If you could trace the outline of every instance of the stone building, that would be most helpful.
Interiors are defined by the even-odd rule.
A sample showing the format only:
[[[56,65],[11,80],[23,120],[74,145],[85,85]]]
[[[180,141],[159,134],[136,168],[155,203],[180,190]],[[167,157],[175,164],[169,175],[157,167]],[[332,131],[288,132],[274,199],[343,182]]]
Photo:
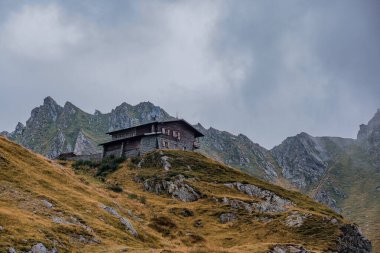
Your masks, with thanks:
[[[118,157],[136,157],[157,149],[169,149],[188,150],[192,151],[199,148],[199,143],[198,138],[204,135],[183,119],[175,119],[177,120],[161,121],[157,121],[128,128],[114,131],[107,133],[112,136],[112,140],[108,142],[99,144],[103,146],[103,157],[107,157],[111,156]]]

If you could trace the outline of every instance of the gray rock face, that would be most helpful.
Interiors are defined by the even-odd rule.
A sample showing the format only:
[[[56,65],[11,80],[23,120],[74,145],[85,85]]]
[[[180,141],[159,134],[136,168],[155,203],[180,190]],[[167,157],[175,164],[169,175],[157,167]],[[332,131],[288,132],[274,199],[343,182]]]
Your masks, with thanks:
[[[99,206],[106,211],[112,215],[119,219],[120,222],[124,225],[125,225],[126,230],[130,232],[134,237],[137,237],[138,235],[138,233],[132,224],[128,219],[121,216],[116,210],[111,207],[107,206],[103,204],[100,204]]]
[[[97,144],[92,141],[87,137],[85,135],[82,131],[80,131],[76,140],[74,149],[74,153],[78,155],[93,154],[98,153],[98,151]]]
[[[263,201],[256,203],[251,204],[252,208],[256,209],[261,212],[283,212],[287,210],[287,206],[291,206],[294,205],[292,202],[277,195],[270,191],[262,189],[254,185],[248,184],[244,184],[237,182],[233,183],[228,183],[224,185],[230,188],[235,188],[240,191],[252,197],[256,197],[262,199]]]
[[[342,211],[342,209],[337,206],[336,200],[331,197],[330,196],[327,191],[325,191],[322,187],[317,193],[314,198],[319,202],[328,206],[338,213],[341,213]]]
[[[0,135],[6,137],[7,138],[11,138],[12,136],[12,134],[6,131],[2,131],[1,133],[0,131]]]
[[[171,117],[165,112],[165,111],[149,102],[143,102],[135,106],[130,105],[126,103],[123,103],[119,106],[112,110],[109,116],[110,130],[122,129],[152,121],[157,120],[165,120]]]
[[[65,147],[64,145],[66,141],[65,135],[61,131],[53,138],[52,143],[47,153],[47,156],[52,158],[56,157],[60,154],[67,151],[63,148]]]
[[[145,190],[149,192],[153,192],[157,194],[164,194],[169,195],[184,202],[191,202],[196,201],[202,197],[201,193],[187,184],[183,175],[179,175],[171,180],[157,179],[153,178],[151,179],[147,179],[143,182],[143,186]]]
[[[380,171],[380,110],[379,108],[373,118],[369,121],[367,125],[361,125],[357,137],[358,141],[363,145],[366,146],[367,149],[371,154],[375,161],[375,164]]]
[[[237,218],[235,214],[231,213],[224,213],[220,215],[219,219],[222,224],[225,224],[236,220]]]
[[[43,205],[47,207],[49,209],[53,208],[54,205],[47,200],[43,199],[45,200],[42,200]]]
[[[267,253],[308,253],[310,252],[306,250],[302,247],[290,245],[277,245]]]
[[[274,161],[270,152],[264,148],[257,144],[252,142],[249,138],[244,135],[240,134],[236,136],[227,132],[218,130],[213,128],[206,129],[201,125],[199,124],[194,126],[205,135],[200,141],[201,143],[201,147],[200,152],[217,160],[238,168],[250,174],[273,182],[278,176],[276,171],[277,165]]]
[[[307,214],[302,214],[298,212],[293,212],[288,216],[287,217],[285,221],[285,225],[288,227],[300,227],[309,216],[312,216]]]
[[[342,234],[338,239],[338,243],[337,241],[338,247],[338,253],[349,253],[353,252],[362,253],[371,253],[372,251],[372,247],[371,243],[368,239],[363,236],[360,230],[356,225],[348,224],[341,227]]]
[[[44,244],[40,243],[39,243],[35,245],[34,245],[28,253],[56,253],[58,252],[57,249],[53,248],[50,250],[47,249]]]
[[[324,173],[327,167],[327,163],[329,156],[328,154],[317,139],[305,133],[302,133],[296,136],[288,138],[280,145],[272,149],[272,153],[279,164],[282,168],[282,172],[283,176],[291,181],[293,185],[302,190],[304,190],[309,186],[317,183]]]

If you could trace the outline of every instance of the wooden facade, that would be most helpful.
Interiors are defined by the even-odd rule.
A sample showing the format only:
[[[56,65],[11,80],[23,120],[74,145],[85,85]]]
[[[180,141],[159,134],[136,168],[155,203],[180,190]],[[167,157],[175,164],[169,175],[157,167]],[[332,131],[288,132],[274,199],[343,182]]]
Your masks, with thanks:
[[[103,146],[103,157],[107,157],[111,156],[118,157],[136,157],[157,149],[171,149],[188,150],[192,151],[199,148],[198,138],[204,135],[196,129],[190,124],[184,120],[177,119],[179,120],[174,120],[158,122],[158,121],[153,122],[125,129],[114,131],[106,133],[112,135],[112,140],[108,142],[99,144]]]

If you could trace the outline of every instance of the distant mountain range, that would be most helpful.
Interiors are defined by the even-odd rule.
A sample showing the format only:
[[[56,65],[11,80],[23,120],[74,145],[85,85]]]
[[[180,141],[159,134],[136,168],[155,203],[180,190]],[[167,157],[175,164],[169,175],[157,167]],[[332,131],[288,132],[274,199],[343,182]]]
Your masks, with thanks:
[[[375,248],[380,247],[380,113],[380,109],[366,126],[361,124],[357,139],[353,139],[334,137],[313,137],[304,132],[288,138],[270,151],[255,143],[242,134],[236,135],[212,128],[206,129],[200,124],[194,126],[206,135],[201,141],[201,153],[239,169],[249,174],[290,189],[296,189],[327,205],[358,223],[373,242]],[[149,102],[144,102],[134,106],[124,103],[114,109],[109,113],[104,114],[98,111],[93,114],[86,113],[68,101],[62,108],[50,97],[46,97],[42,105],[32,110],[31,116],[27,121],[25,126],[19,122],[12,133],[2,132],[3,135],[34,151],[51,158],[55,157],[63,152],[75,152],[79,154],[97,153],[101,151],[98,144],[109,139],[105,133],[111,130],[129,127],[154,120],[165,120],[174,118],[161,108]]]

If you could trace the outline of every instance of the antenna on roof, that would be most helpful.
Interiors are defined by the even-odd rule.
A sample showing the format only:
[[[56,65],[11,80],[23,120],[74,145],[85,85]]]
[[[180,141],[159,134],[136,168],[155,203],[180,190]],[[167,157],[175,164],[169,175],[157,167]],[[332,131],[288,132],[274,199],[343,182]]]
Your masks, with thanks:
[[[178,112],[176,112],[176,119],[178,119]]]

